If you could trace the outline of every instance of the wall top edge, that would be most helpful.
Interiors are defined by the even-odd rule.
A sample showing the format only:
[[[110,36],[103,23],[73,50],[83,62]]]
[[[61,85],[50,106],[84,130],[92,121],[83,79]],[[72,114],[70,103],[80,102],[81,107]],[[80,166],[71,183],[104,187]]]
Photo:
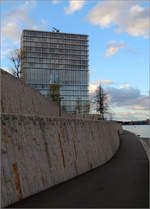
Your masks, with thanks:
[[[87,121],[88,123],[88,121],[92,122],[90,121],[97,123],[113,124],[119,124],[113,121],[100,120],[96,120],[84,118],[80,119],[82,118],[72,118],[68,116],[64,117],[66,116],[59,117],[57,116],[53,116],[37,115],[39,116],[32,114],[33,115],[29,114],[31,115],[27,114],[13,113],[1,113],[0,115],[0,119],[1,118],[13,117],[15,120],[15,117],[29,118],[34,119],[40,120],[47,119],[50,121],[55,119],[56,120],[68,120],[72,121],[70,120],[75,121]]]

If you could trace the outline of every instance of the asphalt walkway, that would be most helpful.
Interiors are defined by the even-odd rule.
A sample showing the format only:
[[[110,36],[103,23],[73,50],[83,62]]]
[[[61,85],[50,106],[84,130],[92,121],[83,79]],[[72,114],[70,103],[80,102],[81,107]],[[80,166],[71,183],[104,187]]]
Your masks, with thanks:
[[[104,165],[97,168],[87,173],[61,184],[47,190],[38,194],[32,196],[26,199],[11,205],[12,208],[79,208],[149,208],[149,163],[143,147],[137,137],[133,134],[129,132],[124,131],[120,138],[121,142],[120,147],[118,151],[112,159]]]

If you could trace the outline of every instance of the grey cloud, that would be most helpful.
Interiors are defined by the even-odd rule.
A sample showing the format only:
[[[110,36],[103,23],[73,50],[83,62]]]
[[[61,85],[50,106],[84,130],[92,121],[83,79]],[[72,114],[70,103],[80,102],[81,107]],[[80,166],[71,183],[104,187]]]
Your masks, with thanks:
[[[132,108],[138,110],[138,106],[139,107],[139,111],[141,106],[141,110],[149,110],[150,100],[149,96],[142,95],[139,89],[137,89],[130,87],[126,88],[122,88],[118,89],[113,87],[109,87],[104,90],[111,96],[111,104],[120,107],[120,106],[124,107],[127,106]]]
[[[142,95],[139,89],[138,89],[131,87],[127,84],[120,88],[111,87],[111,86],[103,88],[107,95],[108,94],[110,106],[115,107],[125,107],[130,109],[131,110],[146,110],[146,111],[150,109],[150,97],[145,95]],[[91,91],[90,94],[90,98],[92,102],[95,95],[95,91]]]
[[[130,88],[122,88],[118,89],[113,87],[112,88],[108,88],[107,87],[106,92],[111,95],[112,99],[111,100],[112,103],[120,104],[121,105],[128,104],[129,100],[130,102],[136,98],[138,98],[140,95],[140,91],[138,89]]]

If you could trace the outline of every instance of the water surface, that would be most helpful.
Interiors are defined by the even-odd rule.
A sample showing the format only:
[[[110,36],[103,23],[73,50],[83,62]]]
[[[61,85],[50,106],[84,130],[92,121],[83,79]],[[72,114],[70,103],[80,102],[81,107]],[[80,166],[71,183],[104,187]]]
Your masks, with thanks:
[[[150,138],[150,125],[124,125],[123,128],[124,129],[134,133],[137,135],[140,135],[142,137],[146,137]]]

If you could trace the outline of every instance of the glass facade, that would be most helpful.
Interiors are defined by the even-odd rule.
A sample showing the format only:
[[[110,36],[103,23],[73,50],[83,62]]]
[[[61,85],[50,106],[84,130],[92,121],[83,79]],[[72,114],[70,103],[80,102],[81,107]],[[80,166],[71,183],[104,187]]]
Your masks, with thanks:
[[[82,113],[87,113],[88,111],[88,73],[88,36],[79,34],[72,34],[56,32],[37,31],[27,30],[23,30],[21,38],[21,48],[24,52],[24,57],[21,63],[24,81],[33,87],[40,91],[41,94],[46,95],[48,91],[50,84],[59,84],[60,88],[61,104],[67,112],[75,113],[77,100],[81,100],[80,104],[82,105]]]

